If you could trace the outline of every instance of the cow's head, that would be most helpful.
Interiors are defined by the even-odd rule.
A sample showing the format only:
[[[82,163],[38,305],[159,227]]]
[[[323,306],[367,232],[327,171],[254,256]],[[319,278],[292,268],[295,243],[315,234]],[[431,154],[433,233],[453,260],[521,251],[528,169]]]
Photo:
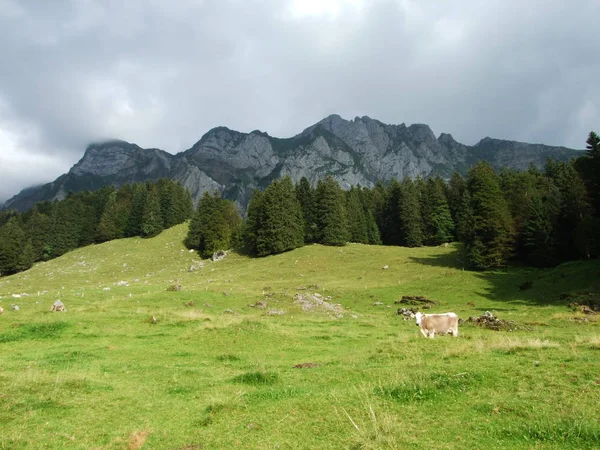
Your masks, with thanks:
[[[419,326],[421,322],[423,315],[421,312],[417,312],[414,316],[416,321],[416,325]]]

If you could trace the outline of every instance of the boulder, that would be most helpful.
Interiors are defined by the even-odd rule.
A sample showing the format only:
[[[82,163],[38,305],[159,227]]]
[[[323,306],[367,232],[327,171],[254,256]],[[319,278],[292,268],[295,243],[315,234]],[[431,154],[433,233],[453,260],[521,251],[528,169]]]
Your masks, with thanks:
[[[50,310],[52,312],[66,312],[66,308],[62,301],[57,299],[53,304]]]

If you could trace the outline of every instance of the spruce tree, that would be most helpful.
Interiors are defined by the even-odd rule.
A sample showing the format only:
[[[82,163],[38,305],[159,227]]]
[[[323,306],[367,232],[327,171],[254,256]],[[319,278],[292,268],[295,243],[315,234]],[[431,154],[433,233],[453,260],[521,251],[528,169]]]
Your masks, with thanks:
[[[21,227],[20,221],[18,217],[12,216],[0,229],[0,275],[9,275],[22,270],[22,265],[20,260],[25,240],[25,233]]]
[[[265,189],[262,201],[262,216],[261,225],[258,230],[256,248],[258,256],[263,256],[280,253],[300,247],[304,244],[304,224],[302,211],[290,178],[285,176],[283,179],[274,181]]]
[[[488,162],[481,161],[470,170],[467,183],[471,198],[471,206],[473,213],[473,234],[466,242],[466,251],[467,259],[471,267],[480,270],[493,269],[503,266],[511,255],[513,251],[512,220],[507,203],[500,189],[499,178]]]
[[[547,203],[543,200],[541,196],[534,196],[529,203],[529,207],[523,235],[524,244],[525,260],[528,264],[539,267],[549,267],[557,263],[553,226],[550,212]]]
[[[315,192],[308,181],[306,177],[302,177],[296,188],[296,196],[300,205],[303,217],[304,227],[304,243],[312,243],[316,241],[317,229],[315,218]]]
[[[112,191],[105,204],[104,210],[100,218],[97,229],[97,242],[103,242],[112,240],[121,237],[119,234],[119,213],[117,205],[117,191]]]
[[[224,210],[221,203],[223,201],[216,190],[213,196],[207,191],[200,200],[198,206],[199,237],[198,250],[203,257],[209,257],[215,252],[221,250],[226,250],[230,247],[231,231],[223,214]]]
[[[40,261],[43,257],[44,251],[49,235],[51,224],[51,219],[45,214],[41,213],[38,204],[32,208],[26,224],[24,228],[26,232],[26,234],[32,245],[33,259],[35,261]]]
[[[141,227],[143,219],[145,203],[146,203],[147,190],[145,185],[141,183],[134,183],[132,190],[132,195],[131,208],[127,225],[125,229],[125,237],[142,236],[142,231]]]
[[[356,188],[353,186],[346,193],[346,206],[349,228],[351,242],[360,243],[369,243],[367,224],[364,208],[360,196],[360,187]]]
[[[242,237],[243,235],[243,247],[242,252],[247,254],[256,256],[258,252],[257,248],[258,232],[262,225],[263,217],[263,192],[258,189],[254,190],[248,205],[247,216],[243,226]]]
[[[398,201],[398,212],[400,239],[401,245],[409,247],[417,247],[423,245],[424,236],[420,208],[419,194],[417,186],[408,176],[403,180]]]
[[[401,233],[401,222],[399,209],[399,205],[402,188],[398,180],[392,179],[386,191],[384,204],[381,217],[381,236],[383,244],[399,246],[403,244],[403,241]]]
[[[348,224],[346,213],[344,192],[334,178],[330,176],[323,180],[319,181],[316,191],[316,215],[315,219],[318,231],[318,242],[324,245],[344,246],[349,239]]]
[[[160,199],[156,186],[150,183],[147,183],[146,188],[147,191],[143,210],[140,234],[143,238],[153,237],[159,234],[163,228],[163,221],[160,206]]]

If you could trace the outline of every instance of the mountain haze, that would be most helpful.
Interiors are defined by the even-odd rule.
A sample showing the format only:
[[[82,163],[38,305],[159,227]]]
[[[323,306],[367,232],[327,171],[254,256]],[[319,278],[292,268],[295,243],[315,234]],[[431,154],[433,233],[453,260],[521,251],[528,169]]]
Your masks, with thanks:
[[[254,189],[267,186],[273,179],[288,175],[297,183],[304,175],[312,184],[331,174],[344,188],[353,185],[372,186],[378,181],[386,182],[394,178],[440,175],[446,179],[454,171],[465,173],[472,164],[479,160],[487,160],[496,168],[526,169],[531,163],[541,168],[549,156],[562,161],[578,155],[578,151],[566,148],[494,139],[487,137],[471,147],[458,142],[449,134],[442,133],[437,139],[428,125],[421,124],[405,125],[389,125],[367,117],[346,120],[337,115],[331,115],[290,138],[277,138],[257,130],[244,134],[221,126],[210,130],[190,149],[174,155],[158,149],[144,149],[134,144],[117,140],[89,145],[79,162],[53,182],[37,187],[26,189],[5,202],[4,207],[25,210],[31,208],[38,201],[62,199],[71,191],[94,190],[109,184],[117,187],[127,183],[152,180],[167,177],[174,179],[189,189],[196,202],[205,191],[218,189],[224,197],[235,201],[244,209]]]

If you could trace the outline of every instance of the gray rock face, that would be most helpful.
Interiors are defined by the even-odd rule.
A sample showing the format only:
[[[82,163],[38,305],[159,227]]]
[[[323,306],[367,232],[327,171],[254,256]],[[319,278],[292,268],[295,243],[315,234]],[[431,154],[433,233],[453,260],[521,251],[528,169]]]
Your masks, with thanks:
[[[109,184],[118,187],[126,183],[170,177],[189,189],[196,203],[205,191],[219,190],[224,197],[234,200],[242,210],[246,207],[254,189],[266,187],[273,179],[289,175],[295,183],[305,176],[313,185],[330,174],[345,188],[358,184],[369,187],[378,181],[386,182],[394,178],[438,175],[448,179],[453,171],[465,173],[472,164],[481,159],[487,160],[495,167],[526,169],[531,163],[541,168],[549,156],[559,160],[565,160],[578,155],[576,151],[565,148],[485,138],[474,146],[466,146],[454,140],[450,134],[441,134],[437,139],[428,125],[421,124],[405,125],[389,125],[367,117],[346,120],[337,115],[331,115],[289,139],[274,138],[263,132],[242,133],[221,127],[210,130],[190,149],[175,155],[156,149],[143,149],[134,144],[118,141],[90,145],[82,158],[70,171],[53,182],[40,187],[27,189],[6,202],[4,207],[26,210],[39,201],[61,199],[70,191],[93,190]]]

